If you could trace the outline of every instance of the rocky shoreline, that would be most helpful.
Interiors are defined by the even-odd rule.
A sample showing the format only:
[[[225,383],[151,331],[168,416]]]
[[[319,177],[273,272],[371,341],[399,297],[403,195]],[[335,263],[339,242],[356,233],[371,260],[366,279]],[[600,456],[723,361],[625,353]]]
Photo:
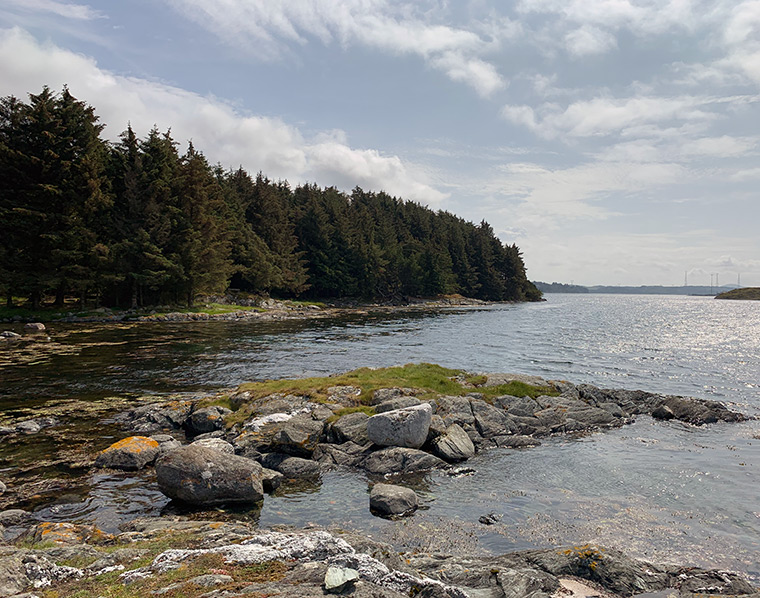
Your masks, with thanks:
[[[511,374],[464,375],[424,364],[379,370],[363,370],[332,378],[312,379],[290,389],[285,383],[244,385],[234,391],[199,400],[180,399],[143,405],[117,414],[107,421],[122,428],[125,437],[89,460],[93,468],[134,471],[153,467],[160,492],[186,506],[207,509],[232,503],[259,504],[285,480],[316,478],[327,469],[347,468],[364,470],[372,486],[367,507],[375,515],[396,519],[413,513],[418,504],[406,476],[438,468],[456,476],[467,472],[467,460],[483,450],[521,449],[540,444],[542,438],[565,434],[581,435],[630,424],[638,415],[696,425],[742,421],[747,417],[714,401],[586,385]],[[30,512],[12,508],[0,512],[0,581],[0,596],[184,596],[322,596],[328,594],[389,598],[405,596],[497,598],[654,595],[756,595],[758,591],[736,574],[638,562],[616,551],[594,546],[566,547],[489,557],[396,552],[348,530],[292,529],[263,530],[241,522],[193,521],[191,517],[166,516],[132,521],[114,536],[87,525],[39,521]],[[0,430],[0,439],[33,435],[61,422],[36,418],[11,423]],[[423,372],[429,382],[407,386],[380,383],[406,375],[419,380]],[[5,499],[21,494],[20,489],[9,486]]]
[[[154,309],[140,309],[114,310],[104,307],[86,312],[68,312],[45,319],[50,323],[116,323],[125,322],[134,323],[173,322],[224,321],[271,321],[301,319],[319,319],[371,313],[390,313],[399,311],[440,309],[447,308],[491,305],[494,303],[455,295],[433,299],[425,298],[409,298],[404,301],[379,303],[343,302],[317,303],[303,303],[294,301],[269,299],[249,302],[244,304],[234,303],[228,298],[211,298],[230,308],[224,313],[214,313],[210,308],[208,313],[201,308],[191,312],[173,310],[168,306],[159,306]],[[0,319],[0,323],[16,324],[27,323],[37,323],[40,314],[24,316],[18,315],[8,318]]]

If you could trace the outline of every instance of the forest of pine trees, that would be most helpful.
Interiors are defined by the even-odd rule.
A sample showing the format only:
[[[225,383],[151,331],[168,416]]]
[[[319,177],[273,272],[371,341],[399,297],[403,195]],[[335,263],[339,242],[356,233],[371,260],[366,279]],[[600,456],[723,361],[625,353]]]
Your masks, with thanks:
[[[168,303],[191,303],[198,294],[222,293],[229,288],[278,297],[334,298],[343,297],[382,300],[455,293],[487,300],[540,300],[541,294],[528,280],[518,247],[502,244],[486,222],[475,225],[444,211],[435,212],[416,203],[356,188],[349,194],[307,183],[293,188],[286,182],[212,165],[191,143],[183,155],[169,133],[153,129],[142,139],[129,126],[116,144],[104,141],[94,108],[72,96],[67,88],[57,95],[46,87],[38,95],[30,94],[28,103],[11,96],[0,99],[0,289],[9,307],[21,296],[34,308],[49,300],[61,305],[67,296],[102,305],[130,307]]]

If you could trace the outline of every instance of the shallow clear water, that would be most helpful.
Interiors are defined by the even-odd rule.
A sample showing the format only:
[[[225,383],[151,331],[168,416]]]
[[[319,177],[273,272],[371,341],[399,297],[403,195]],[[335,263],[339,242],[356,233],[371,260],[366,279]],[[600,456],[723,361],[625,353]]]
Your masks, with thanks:
[[[255,379],[332,373],[360,367],[427,361],[474,371],[513,371],[613,387],[633,388],[723,400],[750,414],[760,414],[760,303],[721,301],[700,297],[595,295],[548,295],[545,303],[378,316],[369,315],[311,322],[147,324],[103,327],[51,326],[51,342],[40,349],[0,355],[0,406],[6,411],[66,398],[98,399],[110,395],[212,390]],[[437,472],[413,481],[426,507],[402,523],[373,518],[367,511],[368,480],[362,474],[335,472],[324,475],[320,486],[287,490],[267,499],[261,513],[249,514],[264,524],[334,523],[367,531],[400,547],[481,552],[502,552],[521,548],[597,542],[649,559],[742,570],[760,580],[760,423],[695,427],[640,418],[634,425],[580,439],[552,438],[539,447],[520,451],[498,450],[483,453],[468,463],[476,473],[455,479]],[[63,497],[57,504],[40,506],[39,518],[81,518],[111,529],[137,514],[157,514],[166,504],[148,473],[129,477],[93,476],[83,497]],[[498,524],[484,527],[477,518],[491,511],[504,516]],[[94,445],[108,443],[106,438],[93,438]]]

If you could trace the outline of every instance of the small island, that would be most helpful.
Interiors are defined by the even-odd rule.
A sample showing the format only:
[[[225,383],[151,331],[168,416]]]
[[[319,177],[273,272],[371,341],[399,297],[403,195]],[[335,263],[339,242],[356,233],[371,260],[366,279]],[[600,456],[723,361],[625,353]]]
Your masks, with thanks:
[[[741,288],[735,289],[718,294],[715,298],[718,299],[743,300],[760,300],[760,287],[747,287],[745,288]]]

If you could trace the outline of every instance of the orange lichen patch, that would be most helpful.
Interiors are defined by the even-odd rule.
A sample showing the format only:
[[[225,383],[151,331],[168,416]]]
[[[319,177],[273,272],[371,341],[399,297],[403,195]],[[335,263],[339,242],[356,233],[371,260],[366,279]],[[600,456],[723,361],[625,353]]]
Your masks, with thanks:
[[[132,436],[121,440],[113,444],[101,452],[105,453],[119,450],[134,453],[140,453],[149,449],[155,449],[159,447],[159,443],[151,438],[142,436]]]
[[[93,526],[85,526],[64,522],[42,522],[35,527],[34,532],[34,540],[37,542],[52,542],[63,544],[100,543],[105,543],[113,540],[114,536],[108,534]]]

